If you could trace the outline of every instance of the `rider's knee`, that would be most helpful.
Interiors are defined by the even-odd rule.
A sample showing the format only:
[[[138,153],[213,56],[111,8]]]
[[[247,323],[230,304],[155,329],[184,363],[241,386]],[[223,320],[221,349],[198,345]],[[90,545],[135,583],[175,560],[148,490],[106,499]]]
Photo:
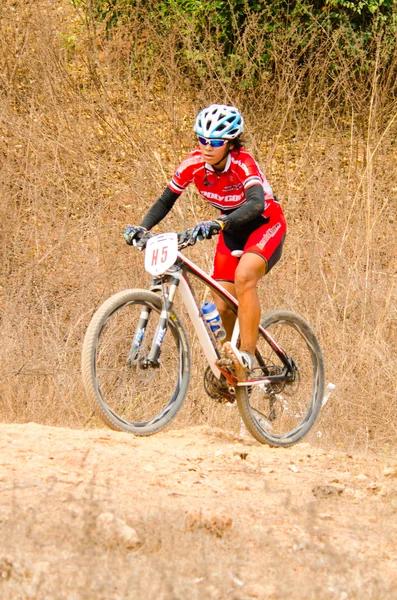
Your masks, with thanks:
[[[245,291],[249,289],[255,288],[257,282],[257,278],[253,277],[249,271],[244,269],[245,270],[236,271],[235,279],[235,283],[237,294]]]

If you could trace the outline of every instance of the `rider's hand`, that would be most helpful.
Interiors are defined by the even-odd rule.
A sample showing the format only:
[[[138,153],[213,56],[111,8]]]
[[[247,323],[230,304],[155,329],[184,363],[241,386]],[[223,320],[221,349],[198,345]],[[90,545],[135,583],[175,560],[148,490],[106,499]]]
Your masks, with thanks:
[[[132,245],[134,239],[135,240],[139,240],[142,236],[143,234],[147,232],[147,228],[140,226],[136,226],[130,225],[132,226],[127,226],[124,231],[124,237],[128,245]]]
[[[191,237],[192,239],[200,241],[204,239],[211,239],[212,235],[217,234],[224,229],[224,221],[213,220],[215,221],[202,221],[196,224],[192,230]]]

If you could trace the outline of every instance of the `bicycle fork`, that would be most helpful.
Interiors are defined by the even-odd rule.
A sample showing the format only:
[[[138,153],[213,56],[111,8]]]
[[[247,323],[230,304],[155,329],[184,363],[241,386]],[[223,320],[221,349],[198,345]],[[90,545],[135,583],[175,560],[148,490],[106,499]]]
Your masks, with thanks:
[[[160,359],[161,346],[166,333],[175,293],[179,284],[180,278],[180,273],[175,273],[172,279],[169,290],[163,281],[161,283],[163,306],[148,356],[140,353],[150,315],[153,309],[146,305],[142,309],[139,320],[127,360],[128,365],[138,366],[142,369],[157,368],[160,366],[159,357]]]

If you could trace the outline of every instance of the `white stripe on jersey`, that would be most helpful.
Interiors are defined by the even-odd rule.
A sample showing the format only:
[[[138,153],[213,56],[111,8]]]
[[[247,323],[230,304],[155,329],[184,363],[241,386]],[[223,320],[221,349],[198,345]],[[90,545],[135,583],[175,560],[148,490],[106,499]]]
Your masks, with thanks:
[[[187,188],[180,186],[180,185],[176,183],[174,179],[172,179],[169,185],[169,186],[172,190],[173,191],[177,193],[181,193]]]
[[[259,176],[249,176],[244,182],[244,188],[246,189],[251,186],[254,185],[259,185],[257,184],[264,186],[264,183]]]

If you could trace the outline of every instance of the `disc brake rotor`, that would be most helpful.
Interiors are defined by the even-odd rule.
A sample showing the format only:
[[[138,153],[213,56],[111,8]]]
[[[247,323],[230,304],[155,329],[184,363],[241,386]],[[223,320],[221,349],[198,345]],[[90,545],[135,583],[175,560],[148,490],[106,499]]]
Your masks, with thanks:
[[[147,352],[145,348],[139,347],[134,353],[131,360],[129,364],[131,369],[133,369],[136,371],[138,378],[141,382],[148,382],[152,380],[156,373],[157,369],[150,365],[146,367],[143,365],[147,364]]]
[[[294,363],[293,368],[294,366],[294,379],[295,380],[290,383],[286,383],[286,384],[283,390],[284,394],[288,396],[291,396],[297,393],[298,390],[300,385],[300,373],[297,365]]]

